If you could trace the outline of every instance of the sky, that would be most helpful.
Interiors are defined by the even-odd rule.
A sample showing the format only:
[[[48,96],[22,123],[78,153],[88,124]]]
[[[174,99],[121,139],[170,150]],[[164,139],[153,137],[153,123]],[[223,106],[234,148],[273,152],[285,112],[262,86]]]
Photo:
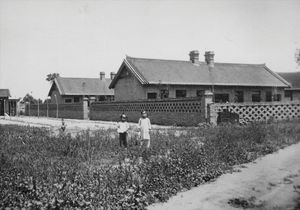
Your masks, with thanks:
[[[185,60],[189,59],[189,51],[197,49],[200,53],[200,60],[204,61],[204,53],[211,50],[215,52],[215,62],[265,64],[275,72],[299,71],[300,67],[296,65],[295,58],[296,49],[300,47],[300,0],[176,0],[137,0],[108,1],[96,0],[0,0],[0,88],[9,88],[13,98],[25,97],[26,93],[30,93],[36,98],[46,99],[51,84],[45,80],[47,73],[58,73],[64,77],[85,77],[92,78],[99,77],[99,71],[105,71],[108,78],[110,72],[117,72],[126,55],[134,57]]]

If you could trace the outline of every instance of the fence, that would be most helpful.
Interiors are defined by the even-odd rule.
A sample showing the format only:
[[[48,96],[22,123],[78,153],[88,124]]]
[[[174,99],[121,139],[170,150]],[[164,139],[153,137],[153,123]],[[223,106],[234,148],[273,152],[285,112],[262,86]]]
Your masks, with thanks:
[[[128,116],[128,121],[137,122],[140,116],[140,112],[143,110],[147,111],[152,123],[156,124],[167,125],[174,125],[187,126],[196,125],[201,122],[205,121],[205,112],[203,103],[200,98],[192,98],[194,99],[171,100],[149,101],[139,101],[117,102],[100,103],[98,102],[92,103],[90,107],[90,119],[93,120],[118,121],[121,114],[124,113]]]
[[[24,113],[28,116],[45,116],[62,118],[77,119],[84,119],[84,108],[82,103],[78,104],[57,104],[59,105],[53,104],[40,104],[39,106],[35,104],[30,104],[32,105],[27,104],[26,107],[26,113]]]
[[[272,119],[276,120],[280,120],[300,118],[300,101],[295,102],[285,102],[287,103],[279,102],[271,102],[249,103],[234,103],[210,104],[208,109],[209,113],[210,121],[211,123],[216,124],[219,111],[220,112],[226,110],[230,112],[236,113],[239,115],[240,121],[247,121],[245,122],[254,121],[266,121]]]

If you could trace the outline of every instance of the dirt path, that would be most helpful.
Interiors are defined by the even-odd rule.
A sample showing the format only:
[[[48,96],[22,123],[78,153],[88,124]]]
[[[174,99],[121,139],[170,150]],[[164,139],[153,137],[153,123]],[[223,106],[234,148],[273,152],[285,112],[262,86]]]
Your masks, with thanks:
[[[35,117],[22,116],[18,117],[0,117],[0,124],[12,124],[24,126],[44,127],[48,128],[55,134],[59,133],[61,125],[61,119],[59,118]],[[84,130],[88,129],[92,131],[102,129],[116,129],[117,125],[117,122],[101,121],[82,120],[70,119],[64,119],[66,126],[66,133],[71,133],[72,136],[76,136],[76,134]],[[181,130],[171,126],[167,126],[153,125],[152,127],[154,131],[163,131],[171,129],[176,130]],[[137,123],[129,123],[130,127],[131,127],[130,131],[136,132],[137,127]]]
[[[148,207],[148,210],[208,210],[243,209],[242,205],[237,205],[233,206],[228,204],[229,199],[240,198],[232,201],[236,204],[242,204],[249,209],[264,209],[269,210],[290,209],[294,209],[296,198],[300,199],[300,194],[296,192],[294,186],[298,186],[298,190],[300,193],[300,143],[290,146],[275,153],[261,158],[252,163],[246,164],[237,168],[241,171],[230,174],[225,174],[220,177],[214,182],[208,183],[185,192],[180,193],[173,197],[166,203],[159,203]],[[244,199],[243,203],[239,202]]]

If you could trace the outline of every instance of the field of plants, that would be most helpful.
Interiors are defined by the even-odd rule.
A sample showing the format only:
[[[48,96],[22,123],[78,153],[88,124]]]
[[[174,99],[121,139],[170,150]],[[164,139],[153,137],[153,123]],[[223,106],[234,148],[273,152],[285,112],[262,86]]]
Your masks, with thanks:
[[[252,161],[258,157],[275,151],[283,147],[300,141],[300,121],[289,121],[287,122],[260,124],[256,123],[245,126],[227,125],[216,127],[187,129],[183,132],[169,130],[152,132],[151,150],[146,151],[137,146],[136,138],[131,136],[128,150],[120,149],[118,145],[118,138],[115,130],[99,130],[92,133],[88,131],[83,132],[74,139],[69,135],[51,135],[46,129],[11,125],[0,126],[0,208],[51,209],[69,208],[74,209],[145,209],[147,205],[156,202],[164,202],[171,196],[177,193],[213,180],[222,174],[230,171],[233,165],[245,163]]]

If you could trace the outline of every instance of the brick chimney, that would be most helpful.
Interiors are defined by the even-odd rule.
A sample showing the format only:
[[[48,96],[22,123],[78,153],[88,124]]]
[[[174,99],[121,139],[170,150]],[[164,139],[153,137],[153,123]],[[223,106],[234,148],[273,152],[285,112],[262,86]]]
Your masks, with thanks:
[[[105,78],[105,72],[100,72],[100,80],[104,80]]]
[[[194,51],[190,51],[189,55],[190,57],[190,61],[194,64],[199,64],[199,51],[197,50],[192,50]]]
[[[210,68],[213,68],[214,66],[214,52],[212,51],[206,51],[204,57],[205,55],[205,61]]]
[[[115,72],[111,72],[110,75],[112,81],[116,75],[116,73]]]

